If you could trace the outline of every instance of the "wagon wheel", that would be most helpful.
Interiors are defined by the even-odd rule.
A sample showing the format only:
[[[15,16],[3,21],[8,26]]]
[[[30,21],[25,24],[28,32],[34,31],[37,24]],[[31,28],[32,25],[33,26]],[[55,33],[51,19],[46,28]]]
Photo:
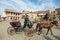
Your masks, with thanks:
[[[8,27],[7,32],[9,32],[7,33],[11,35],[15,34],[15,29],[12,27]]]
[[[33,28],[29,28],[27,32],[26,33],[27,36],[32,37],[34,34],[34,29]]]

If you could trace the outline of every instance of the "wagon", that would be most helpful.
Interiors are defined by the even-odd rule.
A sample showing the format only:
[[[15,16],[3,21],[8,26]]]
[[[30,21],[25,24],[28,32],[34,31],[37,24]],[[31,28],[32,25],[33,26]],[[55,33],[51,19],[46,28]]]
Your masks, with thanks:
[[[21,23],[19,22],[10,22],[11,27],[10,25],[7,30],[8,34],[12,35],[16,33],[16,32],[20,32]]]

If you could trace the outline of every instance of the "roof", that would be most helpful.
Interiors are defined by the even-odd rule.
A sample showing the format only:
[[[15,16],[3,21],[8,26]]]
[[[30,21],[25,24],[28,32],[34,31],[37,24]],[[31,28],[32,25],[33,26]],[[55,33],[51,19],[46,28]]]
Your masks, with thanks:
[[[9,9],[5,9],[5,12],[11,12],[20,13],[22,13],[15,10]]]
[[[44,13],[43,14],[49,13],[49,10],[45,10],[47,11],[37,11],[38,14]]]

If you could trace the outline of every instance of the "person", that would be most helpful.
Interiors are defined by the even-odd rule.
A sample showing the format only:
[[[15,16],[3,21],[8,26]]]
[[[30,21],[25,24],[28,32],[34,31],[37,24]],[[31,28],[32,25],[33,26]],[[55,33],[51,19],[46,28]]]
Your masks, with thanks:
[[[49,17],[50,17],[48,13],[47,12],[43,18],[44,19],[43,22],[45,23],[49,23]]]
[[[31,23],[29,19],[27,14],[25,14],[26,16],[24,19],[24,24],[23,29],[26,28],[27,25],[29,28],[30,24],[28,23]]]
[[[44,17],[44,19],[48,20],[48,15],[47,13]]]

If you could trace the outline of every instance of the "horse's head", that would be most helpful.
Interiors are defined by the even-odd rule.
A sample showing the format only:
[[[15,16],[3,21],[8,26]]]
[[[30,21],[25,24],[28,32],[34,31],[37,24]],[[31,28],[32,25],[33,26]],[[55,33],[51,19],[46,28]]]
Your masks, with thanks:
[[[58,27],[58,21],[52,21],[51,23],[56,26]]]

